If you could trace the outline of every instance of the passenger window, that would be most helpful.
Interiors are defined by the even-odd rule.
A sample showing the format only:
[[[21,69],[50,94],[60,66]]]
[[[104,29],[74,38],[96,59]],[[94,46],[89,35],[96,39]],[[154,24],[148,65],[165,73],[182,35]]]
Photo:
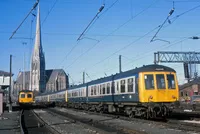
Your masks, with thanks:
[[[107,94],[110,94],[110,83],[107,83]]]
[[[83,88],[82,91],[82,96],[85,96],[85,93]]]
[[[105,84],[103,84],[103,94],[105,94]]]
[[[94,86],[94,95],[96,95],[96,86]]]
[[[119,91],[119,82],[117,82],[117,87],[116,90],[118,94]]]
[[[91,95],[93,95],[93,85],[91,88]]]
[[[149,75],[144,75],[145,83],[146,90],[147,89],[154,89],[154,81],[153,74],[147,74]]]
[[[80,88],[78,92],[79,96],[80,98],[82,96],[82,92]]]
[[[97,85],[97,95],[99,95],[99,85]]]
[[[102,94],[103,86],[104,85],[100,85],[100,94]]]
[[[164,74],[156,74],[157,88],[158,89],[166,89],[165,83]]]
[[[127,82],[128,86],[128,92],[133,92],[133,78],[129,78],[131,79],[128,79],[128,84]]]
[[[175,89],[175,80],[174,75],[170,74],[167,74],[168,88],[169,89]]]
[[[115,93],[115,83],[114,81],[112,85],[113,87],[112,88],[112,92]]]
[[[21,94],[21,98],[25,98],[25,94]]]
[[[121,93],[124,93],[125,91],[125,80],[121,80]]]
[[[27,97],[28,98],[32,98],[32,94],[28,94]]]

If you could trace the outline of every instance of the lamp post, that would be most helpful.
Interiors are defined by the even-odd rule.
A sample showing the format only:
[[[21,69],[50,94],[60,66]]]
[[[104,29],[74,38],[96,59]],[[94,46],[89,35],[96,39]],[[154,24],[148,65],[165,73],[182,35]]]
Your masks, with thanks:
[[[11,95],[11,89],[12,85],[11,87],[12,83],[11,85],[12,73],[12,55],[10,55],[10,73],[9,86],[10,84],[9,89],[9,112],[12,112],[12,108]]]

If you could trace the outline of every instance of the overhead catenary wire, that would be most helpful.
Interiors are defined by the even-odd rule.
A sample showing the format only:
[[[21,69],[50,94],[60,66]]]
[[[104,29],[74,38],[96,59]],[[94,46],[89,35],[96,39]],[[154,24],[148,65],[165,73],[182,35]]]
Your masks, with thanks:
[[[88,73],[86,73],[87,77],[91,80],[92,80],[90,76],[89,77]]]
[[[97,19],[95,19],[93,23],[91,23],[90,28],[89,26],[87,31],[85,31],[86,34],[88,30],[89,31],[89,30],[94,24],[96,20],[100,18],[100,16],[102,16],[104,14],[116,4],[119,0],[116,0],[112,5],[111,3],[111,7],[110,5],[106,10],[105,9],[103,13],[99,15]],[[72,52],[77,46],[79,42],[74,45],[73,46],[70,51],[68,54],[67,52],[67,54],[63,60],[62,59],[61,65]],[[100,42],[100,40],[93,39],[89,37],[83,37],[85,38],[93,40],[97,40],[95,41]],[[66,34],[69,35],[74,35],[72,36],[76,35],[75,36],[80,34]],[[105,5],[105,1],[104,0],[103,5]],[[101,12],[103,10],[101,7]]]
[[[170,23],[172,24],[175,20],[184,15],[200,7],[200,5],[198,5],[194,7],[181,13],[170,19]]]
[[[99,18],[100,18],[114,6],[116,5],[116,3],[120,0],[117,0],[114,2],[100,14],[99,14],[92,24],[90,26],[86,32],[84,33],[87,33],[94,25]],[[104,2],[103,4],[105,4]]]
[[[155,0],[155,1],[151,3],[148,7],[145,8],[141,11],[131,18],[129,19],[125,22],[119,26],[114,30],[111,32],[106,36],[98,42],[96,43],[91,47],[84,52],[80,55],[74,60],[73,61],[71,64],[66,67],[67,68],[71,67],[75,62],[85,54],[89,52],[91,50],[98,44],[102,41],[109,37],[109,35],[112,35],[113,34],[121,28],[127,24],[132,20],[137,17],[150,8],[156,3],[160,0]]]
[[[125,64],[126,65],[131,64],[132,63],[143,58],[144,58],[152,52],[154,52],[158,49],[152,49],[150,50],[140,54],[142,56],[137,57],[139,56],[132,57],[135,59],[129,58],[126,57],[126,58],[127,59],[131,61]],[[174,41],[174,43],[172,43],[169,45],[167,45],[168,43],[165,45],[163,43],[162,48],[164,48],[165,49],[177,44],[179,44],[181,42],[185,41],[189,39],[188,37],[183,37],[182,39]],[[120,66],[116,65],[116,66],[109,69],[104,70],[104,72],[108,72],[112,71]],[[196,35],[200,34],[200,33],[196,33],[198,34],[194,34]],[[122,57],[125,57],[125,56],[122,55]],[[97,75],[93,75],[91,76],[95,76]],[[97,73],[96,71],[95,74]],[[200,50],[199,48],[198,50]]]
[[[39,0],[37,0],[29,12],[22,21],[16,29],[15,31],[14,29],[14,31],[10,37],[9,40],[12,39],[12,38],[14,35],[24,22],[31,13],[37,6],[39,2]]]
[[[48,12],[45,18],[42,23],[43,26],[43,24],[47,19],[49,15],[52,11],[56,4],[57,4],[58,0],[55,0],[55,1]]]
[[[123,50],[132,45],[143,38],[148,35],[154,31],[158,28],[159,28],[159,26],[155,28],[154,28],[146,33],[142,36],[140,37],[128,44],[114,52],[110,55],[102,60],[94,64],[93,67],[108,59],[117,53]]]
[[[200,2],[199,0],[166,0],[164,1],[170,2],[174,2],[179,3],[186,2],[190,3],[188,2]]]
[[[136,38],[141,37],[144,35],[136,35],[120,34],[109,35],[107,34],[88,34],[88,36],[95,36],[104,37],[102,36],[106,37],[104,36],[113,37],[117,37],[132,38]],[[52,33],[44,32],[43,35],[47,35],[62,36],[76,36],[81,34],[75,33]],[[161,38],[182,38],[185,36],[161,36]],[[99,42],[101,41],[94,38],[89,37],[85,37],[83,38],[93,40]],[[13,32],[10,32],[0,31],[0,34],[8,34]],[[34,38],[31,37],[27,38],[25,37],[20,37],[18,38],[32,39]],[[152,36],[145,36],[147,38],[154,37]],[[18,33],[15,35],[19,34],[17,35],[22,34],[26,34],[24,33]],[[15,37],[17,38],[19,37]],[[15,39],[14,37],[13,39]]]
[[[93,18],[84,30],[80,35],[77,40],[78,41],[79,41],[89,27],[96,18],[101,11],[102,13],[102,9],[103,10],[105,5],[103,4],[99,9],[95,16]]]
[[[55,2],[53,4],[45,17],[45,18],[42,22],[42,26],[43,26],[47,19],[50,14],[55,6],[57,4],[58,0],[55,0]],[[35,37],[36,36],[32,37],[35,38]]]
[[[64,58],[59,65],[60,65],[61,67],[64,62],[72,52],[77,46],[79,43],[78,41],[75,46],[74,44],[73,46],[70,50],[65,56]],[[54,68],[56,68],[55,66]]]
[[[64,59],[62,60],[61,65],[64,61],[65,59],[66,61],[66,59],[72,52],[75,48],[75,46],[76,48],[79,42],[77,42],[72,48],[69,53],[68,52]],[[117,0],[102,13],[105,14],[105,12],[106,12],[117,3],[118,0]],[[104,7],[102,7],[98,10],[101,11],[102,11]],[[98,40],[97,40],[96,39],[97,43],[101,42]],[[102,4],[105,5],[105,2]],[[81,55],[79,57],[83,55],[81,53]],[[90,26],[88,29],[91,28]],[[99,15],[98,18],[100,17]],[[93,25],[95,22],[92,24]],[[85,37],[88,38],[89,38],[89,37]],[[87,32],[86,30],[85,32]],[[95,40],[94,38],[93,40]],[[89,51],[88,49],[87,51]],[[101,13],[101,15],[102,15],[102,14]],[[91,39],[92,38],[90,38],[90,39]],[[96,44],[95,43],[95,45],[96,45]],[[75,59],[75,61],[76,61],[76,60]]]
[[[173,8],[172,8],[169,13],[167,17],[161,25],[159,25],[159,28],[153,37],[150,42],[153,42],[155,37],[156,37],[158,33],[166,22],[173,13],[175,9]]]

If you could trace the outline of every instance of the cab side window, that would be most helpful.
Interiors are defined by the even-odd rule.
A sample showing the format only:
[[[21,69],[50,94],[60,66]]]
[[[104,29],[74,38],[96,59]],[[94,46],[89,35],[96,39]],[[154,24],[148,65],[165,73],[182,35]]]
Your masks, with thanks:
[[[144,75],[145,85],[145,86],[147,90],[154,89],[155,88],[154,83],[154,81],[153,74],[146,74],[148,75]]]

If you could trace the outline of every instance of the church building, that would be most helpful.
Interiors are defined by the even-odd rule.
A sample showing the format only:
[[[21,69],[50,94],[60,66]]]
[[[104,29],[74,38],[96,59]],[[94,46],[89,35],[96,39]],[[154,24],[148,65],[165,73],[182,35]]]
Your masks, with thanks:
[[[48,92],[52,92],[60,90],[65,89],[69,86],[68,77],[63,69],[54,69],[46,70],[45,63],[45,57],[44,52],[42,46],[41,30],[40,17],[40,9],[38,4],[37,20],[36,23],[36,32],[34,48],[32,53],[31,64],[31,70],[29,71],[23,72],[19,72],[17,79],[14,83],[14,89],[16,93],[22,90],[27,90],[27,89],[41,93]]]

